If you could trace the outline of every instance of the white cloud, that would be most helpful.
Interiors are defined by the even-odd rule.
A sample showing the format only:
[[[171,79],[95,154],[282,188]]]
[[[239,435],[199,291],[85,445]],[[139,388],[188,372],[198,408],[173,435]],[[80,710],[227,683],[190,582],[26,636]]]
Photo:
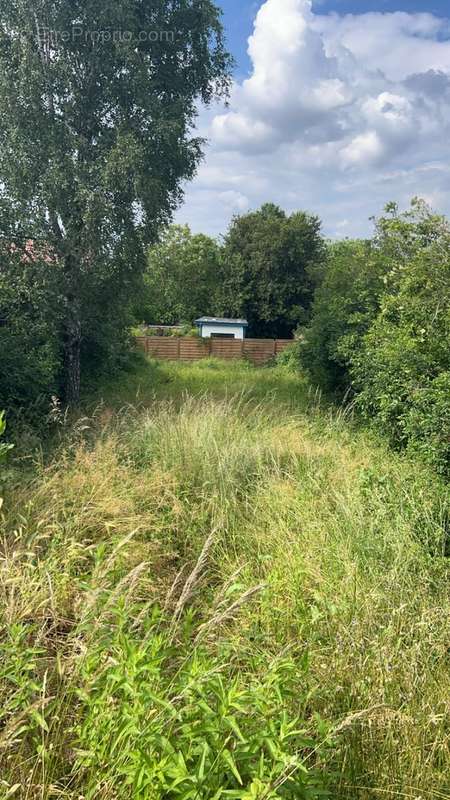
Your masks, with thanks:
[[[385,13],[373,12],[359,15],[315,15],[312,22],[313,29],[322,34],[329,54],[337,53],[344,48],[350,51],[359,64],[364,64],[365,68],[371,70],[381,70],[387,79],[395,81],[402,80],[413,72],[423,72],[430,69],[450,71],[450,20],[436,17],[428,13],[407,13],[403,12]]]
[[[222,145],[226,148],[237,149],[242,149],[249,148],[253,151],[258,150],[265,150],[270,145],[275,143],[275,133],[273,129],[263,121],[257,119],[253,119],[249,116],[236,112],[230,112],[226,114],[219,115],[213,120],[211,134],[216,144]]]
[[[382,143],[376,131],[371,130],[355,137],[346,145],[342,149],[340,154],[344,164],[353,165],[362,165],[379,161],[384,152]]]
[[[218,196],[219,198],[225,206],[233,211],[244,212],[248,209],[249,205],[249,201],[247,197],[241,193],[231,190],[228,191],[220,192]]]
[[[200,124],[211,142],[197,179],[187,188],[186,203],[177,215],[179,220],[188,220],[193,228],[218,233],[226,229],[231,213],[240,212],[272,199],[288,210],[305,207],[323,216],[327,233],[342,236],[342,218],[349,222],[344,231],[350,235],[368,230],[367,217],[378,212],[389,198],[405,202],[415,193],[435,199],[440,210],[449,211],[446,198],[450,182],[450,172],[446,168],[450,130],[450,22],[429,14],[377,13],[341,16],[313,14],[310,0],[266,0],[258,12],[248,47],[253,69],[248,79],[234,85],[229,108],[210,110],[201,115]]]

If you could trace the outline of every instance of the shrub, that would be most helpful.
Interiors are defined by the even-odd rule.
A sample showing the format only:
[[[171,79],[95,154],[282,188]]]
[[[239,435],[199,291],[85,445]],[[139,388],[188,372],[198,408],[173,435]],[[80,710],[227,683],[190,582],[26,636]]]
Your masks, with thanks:
[[[423,458],[434,466],[443,474],[448,474],[450,461],[450,370],[440,374],[425,387],[414,394],[414,403],[405,419],[405,434],[408,438],[410,450],[420,453]]]
[[[343,241],[329,247],[324,280],[315,295],[311,324],[302,333],[301,345],[299,350],[301,363],[313,381],[326,391],[343,395],[350,386],[349,364],[361,345],[361,338],[376,317],[384,284],[383,279],[387,268],[369,241]]]
[[[301,362],[315,383],[327,391],[342,395],[350,390],[356,397],[356,405],[367,419],[383,432],[396,447],[406,447],[418,452],[441,473],[449,472],[450,396],[447,391],[450,366],[450,229],[446,220],[435,215],[421,201],[413,201],[411,210],[399,215],[396,205],[387,206],[387,216],[378,220],[372,242],[342,242],[331,246],[324,280],[316,293],[311,324],[305,331],[300,351]]]
[[[367,417],[373,420],[388,436],[395,445],[408,446],[419,452],[441,472],[449,471],[450,427],[450,395],[448,391],[450,370],[450,310],[448,302],[450,295],[450,253],[433,243],[429,248],[420,252],[403,269],[396,294],[385,298],[378,318],[363,340],[359,355],[353,361],[351,371],[354,383],[359,393],[357,403]]]
[[[280,353],[276,357],[275,361],[277,366],[281,366],[287,368],[289,372],[296,373],[300,370],[300,363],[301,341],[296,341],[289,345]]]
[[[19,414],[39,426],[47,411],[51,395],[58,394],[58,382],[61,359],[57,339],[58,311],[54,293],[54,267],[36,257],[32,260],[25,260],[17,254],[5,253],[3,247],[0,251],[0,381],[0,407],[6,408],[11,422]]]

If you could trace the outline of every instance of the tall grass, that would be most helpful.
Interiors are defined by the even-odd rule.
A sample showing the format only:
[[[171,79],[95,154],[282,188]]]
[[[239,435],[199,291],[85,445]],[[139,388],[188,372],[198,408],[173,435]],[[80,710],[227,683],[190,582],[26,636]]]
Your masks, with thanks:
[[[445,487],[420,465],[394,454],[352,424],[341,411],[323,409],[301,380],[281,369],[260,369],[208,361],[202,364],[142,366],[90,402],[103,401],[90,417],[67,432],[51,463],[7,486],[2,510],[0,684],[0,797],[47,798],[150,798],[270,800],[274,798],[450,798],[449,686],[448,499]]]

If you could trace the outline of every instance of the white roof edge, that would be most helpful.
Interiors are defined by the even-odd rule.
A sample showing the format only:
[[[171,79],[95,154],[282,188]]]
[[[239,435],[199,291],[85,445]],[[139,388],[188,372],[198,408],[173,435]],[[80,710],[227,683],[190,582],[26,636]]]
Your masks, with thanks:
[[[248,321],[244,319],[221,318],[217,317],[202,317],[195,320],[196,323],[218,323],[227,324],[244,325],[248,325]]]

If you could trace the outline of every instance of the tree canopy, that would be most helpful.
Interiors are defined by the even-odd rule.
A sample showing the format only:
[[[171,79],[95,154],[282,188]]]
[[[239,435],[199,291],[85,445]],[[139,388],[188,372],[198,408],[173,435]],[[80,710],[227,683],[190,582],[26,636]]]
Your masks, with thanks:
[[[144,275],[144,289],[135,310],[138,319],[150,323],[174,324],[181,322],[192,322],[199,316],[214,312],[220,274],[220,247],[215,240],[203,234],[193,235],[188,226],[173,225],[168,228],[162,237],[160,242],[149,249],[147,270]]]
[[[122,312],[129,302],[138,276],[145,266],[145,251],[182,197],[181,183],[192,177],[201,156],[202,141],[192,133],[199,100],[206,103],[228,91],[230,59],[225,49],[219,11],[211,0],[177,0],[168,4],[153,0],[98,0],[94,4],[85,0],[0,0],[0,231],[5,241],[14,241],[19,249],[28,240],[43,242],[58,263],[58,290],[61,321],[59,332],[65,363],[63,386],[68,400],[77,400],[80,386],[80,355],[83,342],[89,340],[91,350],[106,340],[101,323],[113,319],[119,331]]]
[[[276,205],[268,203],[256,211],[234,218],[226,236],[222,258],[221,309],[226,315],[247,317],[249,324],[249,331],[253,336],[289,337],[301,321],[306,321],[312,301],[316,272],[320,266],[324,251],[324,244],[320,231],[321,223],[317,217],[304,212],[298,212],[288,215]]]

